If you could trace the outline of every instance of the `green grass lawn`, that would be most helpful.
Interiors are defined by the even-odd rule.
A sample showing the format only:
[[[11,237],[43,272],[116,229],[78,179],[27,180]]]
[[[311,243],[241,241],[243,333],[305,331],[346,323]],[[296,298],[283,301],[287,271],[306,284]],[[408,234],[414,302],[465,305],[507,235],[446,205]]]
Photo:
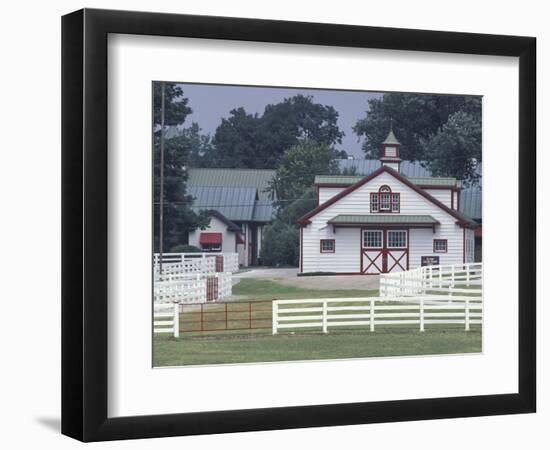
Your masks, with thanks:
[[[274,336],[268,333],[263,334],[237,335],[222,334],[217,337],[211,335],[207,337],[183,337],[178,339],[165,335],[154,335],[154,366],[172,366],[233,363],[308,360],[376,357],[387,356],[425,355],[481,352],[481,331],[479,326],[468,332],[458,329],[443,330],[433,329],[420,333],[418,329],[382,328],[372,333],[367,331],[334,333],[323,335],[318,333],[282,334]]]
[[[237,296],[239,300],[262,300],[285,299],[329,298],[378,296],[379,290],[325,290],[305,289],[281,284],[271,280],[244,278],[233,287],[233,296]]]

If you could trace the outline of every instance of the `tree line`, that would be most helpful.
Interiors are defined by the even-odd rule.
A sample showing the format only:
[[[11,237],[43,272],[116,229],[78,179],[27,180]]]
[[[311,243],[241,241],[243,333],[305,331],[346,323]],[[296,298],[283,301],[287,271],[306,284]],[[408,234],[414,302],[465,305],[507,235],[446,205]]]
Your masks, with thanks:
[[[213,136],[204,134],[197,123],[186,124],[186,119],[193,110],[180,85],[165,83],[165,125],[179,128],[179,133],[165,140],[164,229],[164,251],[177,249],[186,242],[188,231],[198,228],[207,228],[209,219],[204,212],[196,213],[191,209],[192,199],[186,192],[187,167],[205,167],[271,169],[276,170],[276,176],[270,186],[278,198],[276,218],[265,228],[264,237],[271,244],[262,246],[262,262],[269,265],[286,264],[296,265],[298,260],[298,231],[295,220],[316,206],[316,195],[313,185],[315,175],[341,173],[335,159],[347,157],[347,152],[336,147],[341,144],[344,133],[338,126],[338,113],[333,106],[316,103],[313,97],[299,94],[276,104],[267,105],[262,114],[250,114],[242,106],[231,110],[228,117],[222,119]],[[476,165],[481,162],[481,99],[478,97],[388,93],[366,102],[365,114],[352,129],[363,142],[362,147],[366,158],[380,158],[381,144],[387,135],[391,119],[394,131],[401,143],[401,156],[403,160],[420,161],[437,176],[454,176],[468,183],[477,180]],[[161,96],[160,83],[154,83],[154,141],[155,219],[158,215],[160,157],[160,112]],[[155,248],[158,248],[158,220],[155,220]]]

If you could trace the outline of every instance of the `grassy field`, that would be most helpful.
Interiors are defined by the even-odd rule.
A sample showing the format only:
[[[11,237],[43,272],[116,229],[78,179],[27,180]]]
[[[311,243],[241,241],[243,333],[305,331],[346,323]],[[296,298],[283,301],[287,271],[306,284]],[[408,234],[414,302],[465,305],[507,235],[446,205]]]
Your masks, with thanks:
[[[381,329],[374,332],[332,333],[325,335],[316,333],[302,334],[284,334],[273,336],[269,334],[231,335],[210,336],[201,338],[175,338],[164,335],[156,335],[154,339],[154,366],[172,366],[210,364],[331,359],[376,357],[385,356],[425,355],[481,352],[481,331],[478,327],[468,332],[461,330],[427,330],[422,333],[415,329]]]
[[[271,280],[245,278],[233,287],[233,295],[240,300],[254,300],[293,299],[318,298],[334,298],[353,297],[378,296],[378,290],[325,290],[305,289],[281,284]]]
[[[313,290],[284,285],[273,280],[244,278],[233,289],[233,300],[226,302],[185,307],[180,314],[180,339],[165,335],[154,335],[154,366],[172,366],[235,363],[378,357],[385,356],[428,355],[481,352],[481,329],[477,326],[467,333],[462,326],[443,326],[433,325],[424,332],[419,332],[418,327],[406,324],[388,327],[378,326],[372,334],[363,327],[343,327],[324,335],[316,327],[307,332],[286,330],[275,336],[271,336],[271,303],[272,299],[341,298],[378,296],[378,290]]]

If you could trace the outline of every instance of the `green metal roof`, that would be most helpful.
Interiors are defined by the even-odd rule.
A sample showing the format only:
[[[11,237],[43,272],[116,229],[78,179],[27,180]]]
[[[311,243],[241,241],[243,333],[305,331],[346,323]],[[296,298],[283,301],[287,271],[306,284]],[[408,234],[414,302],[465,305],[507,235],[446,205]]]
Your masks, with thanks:
[[[317,184],[347,184],[349,185],[354,184],[364,178],[363,176],[354,176],[332,175],[316,175],[314,183]]]
[[[260,200],[255,202],[252,220],[256,222],[269,222],[272,220],[275,213],[275,209],[272,201],[262,201]]]
[[[232,221],[253,221],[254,209],[257,196],[255,187],[229,187],[207,186],[188,186],[187,193],[195,198],[192,207],[195,211],[204,210],[216,210],[228,219]]]
[[[428,224],[426,225],[438,224],[439,222],[430,215],[411,215],[389,214],[372,214],[368,215],[338,215],[329,220],[328,223],[333,224],[355,224],[359,225],[364,224],[398,224],[402,225],[409,224]]]
[[[200,186],[205,187],[244,188],[242,187],[252,188],[256,188],[259,200],[271,200],[273,195],[269,191],[269,183],[275,176],[275,170],[252,169],[204,168],[191,168],[187,170],[189,175],[187,182],[187,187]]]
[[[415,177],[413,178],[405,177],[414,184],[426,186],[438,186],[459,187],[461,186],[461,182],[451,177]],[[363,176],[353,176],[331,175],[320,175],[315,177],[315,184],[343,184],[352,185],[364,178]]]
[[[481,220],[482,214],[482,194],[481,189],[475,185],[470,187],[463,189],[460,194],[459,206],[462,213],[469,217],[477,220]]]
[[[390,131],[384,142],[381,144],[396,145],[400,145],[400,143],[397,139],[391,128]]]
[[[436,186],[461,187],[461,182],[453,177],[408,177],[408,180],[417,185]]]

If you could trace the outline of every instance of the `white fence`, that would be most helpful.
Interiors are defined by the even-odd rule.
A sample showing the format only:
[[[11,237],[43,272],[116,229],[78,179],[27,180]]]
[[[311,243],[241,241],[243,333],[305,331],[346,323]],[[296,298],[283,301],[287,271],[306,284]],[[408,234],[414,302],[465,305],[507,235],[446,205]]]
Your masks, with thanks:
[[[232,274],[228,271],[227,273],[203,274],[175,273],[162,274],[154,283],[154,299],[155,303],[176,303],[180,304],[199,303],[224,299],[232,296]]]
[[[482,263],[468,263],[464,264],[431,266],[425,266],[407,271],[384,274],[380,274],[380,296],[384,297],[389,296],[395,296],[399,297],[421,295],[428,293],[435,293],[437,294],[445,292],[450,295],[466,293],[474,293],[476,290],[481,295],[482,273]],[[470,288],[473,286],[479,286],[478,290]]]
[[[216,259],[211,257],[209,258],[205,258],[183,259],[178,262],[164,263],[163,261],[162,272],[162,276],[169,274],[179,274],[183,273],[190,274],[216,274]],[[156,264],[154,266],[155,279],[157,279],[161,276],[160,271],[160,265]]]
[[[217,256],[223,258],[223,269],[219,272],[236,272],[239,270],[238,253],[163,253],[162,257],[163,269],[163,273],[165,265],[176,264],[182,264],[190,260],[213,259]],[[160,253],[155,253],[153,257],[154,266],[157,267],[160,261]]]
[[[482,302],[480,297],[466,296],[455,296],[452,303],[447,303],[448,296],[430,296],[408,297],[405,304],[403,297],[387,298],[345,298],[333,299],[277,300],[272,303],[272,333],[276,334],[282,329],[318,329],[327,334],[329,329],[337,327],[365,327],[373,332],[377,326],[418,325],[420,331],[424,331],[427,325],[440,325],[455,324],[464,325],[465,330],[470,330],[470,325],[477,325],[482,323]]]
[[[162,333],[168,333],[173,334],[174,337],[179,337],[179,311],[178,304],[154,304],[153,325],[153,331],[155,334]]]

